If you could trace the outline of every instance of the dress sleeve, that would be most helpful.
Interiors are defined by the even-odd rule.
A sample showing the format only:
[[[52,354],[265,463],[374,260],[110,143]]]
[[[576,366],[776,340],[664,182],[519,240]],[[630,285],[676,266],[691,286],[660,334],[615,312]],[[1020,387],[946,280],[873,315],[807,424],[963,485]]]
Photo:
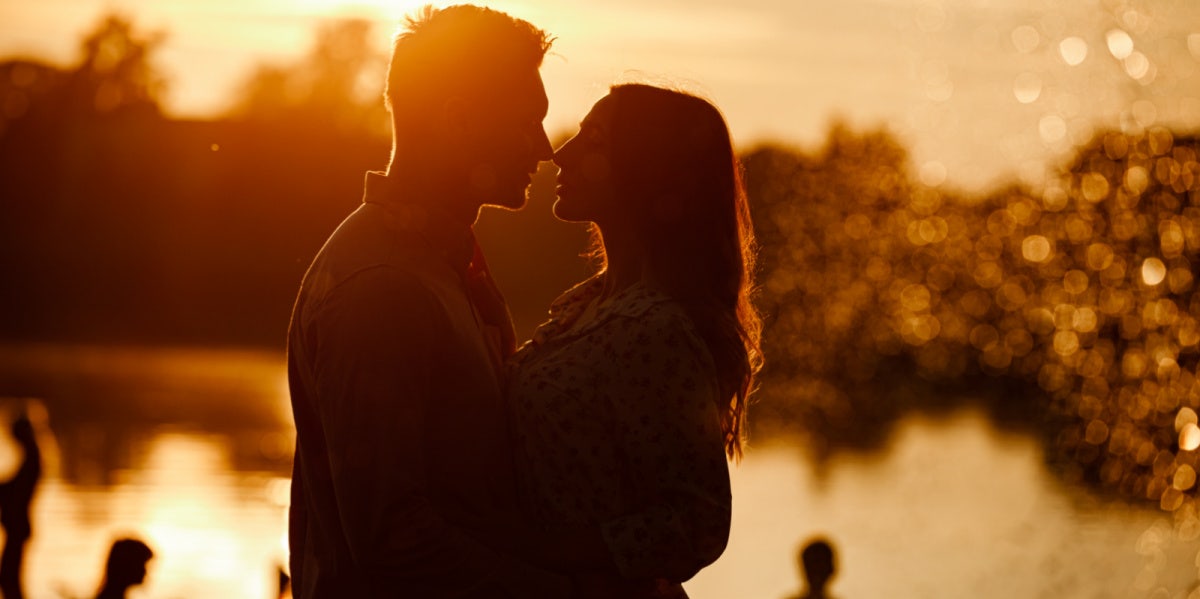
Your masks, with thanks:
[[[602,524],[602,533],[620,573],[627,578],[663,578],[673,582],[683,582],[720,557],[728,540],[731,512],[729,476],[716,404],[717,384],[711,359],[684,315],[663,313],[640,319],[618,319],[609,324],[611,360],[602,385],[612,390],[610,400],[615,409],[628,471],[626,478],[643,508]]]
[[[435,296],[411,276],[392,268],[379,267],[357,274],[337,288],[315,321],[317,343],[315,367],[317,410],[322,427],[339,514],[321,517],[339,518],[353,560],[367,577],[375,596],[459,597],[489,586],[512,586],[513,578],[531,571],[507,556],[501,556],[445,520],[431,502],[427,489],[423,440],[426,402],[435,401],[439,383],[429,374],[445,370],[432,365],[438,354],[429,346],[446,337],[450,318]],[[538,584],[530,578],[530,590]]]

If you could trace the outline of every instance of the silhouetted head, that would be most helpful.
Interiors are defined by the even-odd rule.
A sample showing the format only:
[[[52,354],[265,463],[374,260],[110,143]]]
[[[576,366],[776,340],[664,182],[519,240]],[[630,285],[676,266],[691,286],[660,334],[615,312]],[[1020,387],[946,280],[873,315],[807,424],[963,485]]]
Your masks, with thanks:
[[[407,21],[407,26],[395,39],[385,96],[393,117],[394,137],[393,160],[388,174],[434,188],[438,195],[519,209],[525,202],[525,190],[540,161],[550,159],[552,151],[542,123],[549,105],[538,70],[553,39],[529,23],[494,10],[468,5],[459,5],[438,9],[428,6]]]
[[[823,591],[830,579],[836,571],[835,555],[831,544],[823,539],[816,539],[808,543],[800,553],[800,559],[809,589],[815,591]]]
[[[553,211],[562,220],[595,222],[605,243],[626,239],[645,255],[645,261],[657,282],[687,307],[716,364],[722,393],[719,400],[729,456],[740,455],[745,419],[745,408],[755,374],[761,365],[759,346],[761,322],[750,301],[755,250],[754,238],[739,166],[724,118],[712,103],[688,93],[641,84],[616,85],[597,103],[581,124],[580,132],[554,153],[559,169],[559,196]]]
[[[36,434],[32,423],[28,416],[22,414],[13,420],[11,431],[14,438],[23,445],[27,445],[36,441]]]
[[[123,589],[144,583],[147,572],[146,564],[154,557],[153,551],[142,541],[130,538],[125,538],[115,541],[112,545],[107,560],[105,570],[105,587],[110,588]]]

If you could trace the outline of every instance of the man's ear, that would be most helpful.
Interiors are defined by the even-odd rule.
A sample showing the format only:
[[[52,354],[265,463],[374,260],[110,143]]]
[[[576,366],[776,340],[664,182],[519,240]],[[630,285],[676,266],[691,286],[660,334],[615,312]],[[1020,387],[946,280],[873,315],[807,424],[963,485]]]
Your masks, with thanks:
[[[444,101],[438,113],[439,125],[442,131],[455,139],[460,139],[466,133],[468,126],[468,105],[461,97],[453,96]]]

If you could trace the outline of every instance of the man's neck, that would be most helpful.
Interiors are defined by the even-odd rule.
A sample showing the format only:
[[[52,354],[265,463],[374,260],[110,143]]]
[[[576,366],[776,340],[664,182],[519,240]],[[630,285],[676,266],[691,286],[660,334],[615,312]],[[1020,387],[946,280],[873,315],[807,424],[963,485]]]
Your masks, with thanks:
[[[440,214],[450,222],[465,228],[472,227],[478,217],[482,203],[468,198],[468,194],[463,189],[434,180],[430,177],[391,165],[386,173],[394,189],[409,201],[420,205],[432,214]]]

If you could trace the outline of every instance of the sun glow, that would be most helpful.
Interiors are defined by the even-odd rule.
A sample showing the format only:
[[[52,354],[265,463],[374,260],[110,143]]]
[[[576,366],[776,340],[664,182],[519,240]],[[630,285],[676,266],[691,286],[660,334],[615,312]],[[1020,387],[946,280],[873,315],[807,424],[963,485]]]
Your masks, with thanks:
[[[389,37],[393,29],[400,26],[405,18],[416,14],[419,10],[428,5],[440,8],[451,5],[463,3],[462,0],[271,0],[265,2],[264,11],[276,14],[304,15],[309,17],[326,18],[364,18],[372,21],[388,30]],[[536,16],[529,13],[529,6],[516,2],[497,1],[480,4],[509,14],[517,18],[530,19]]]
[[[437,6],[449,3],[443,2],[430,2],[422,0],[278,0],[274,3],[280,13],[302,13],[327,17],[360,17],[372,19],[386,19],[396,23],[407,15],[413,14],[428,3]]]
[[[246,534],[256,526],[271,527],[266,518],[286,513],[277,504],[285,484],[277,478],[247,487],[236,487],[223,480],[229,467],[229,449],[221,438],[177,432],[168,432],[157,436],[147,452],[145,465],[131,483],[134,488],[158,490],[135,509],[141,516],[130,528],[141,532],[157,554],[150,567],[156,589],[187,588],[198,585],[222,590],[222,596],[260,597],[268,595],[270,555],[287,551],[275,543],[267,542],[273,535],[261,534],[258,539]],[[245,504],[248,497],[260,497],[262,491],[272,507],[264,507],[244,521],[238,521],[229,506]],[[280,531],[286,527],[280,522]]]

